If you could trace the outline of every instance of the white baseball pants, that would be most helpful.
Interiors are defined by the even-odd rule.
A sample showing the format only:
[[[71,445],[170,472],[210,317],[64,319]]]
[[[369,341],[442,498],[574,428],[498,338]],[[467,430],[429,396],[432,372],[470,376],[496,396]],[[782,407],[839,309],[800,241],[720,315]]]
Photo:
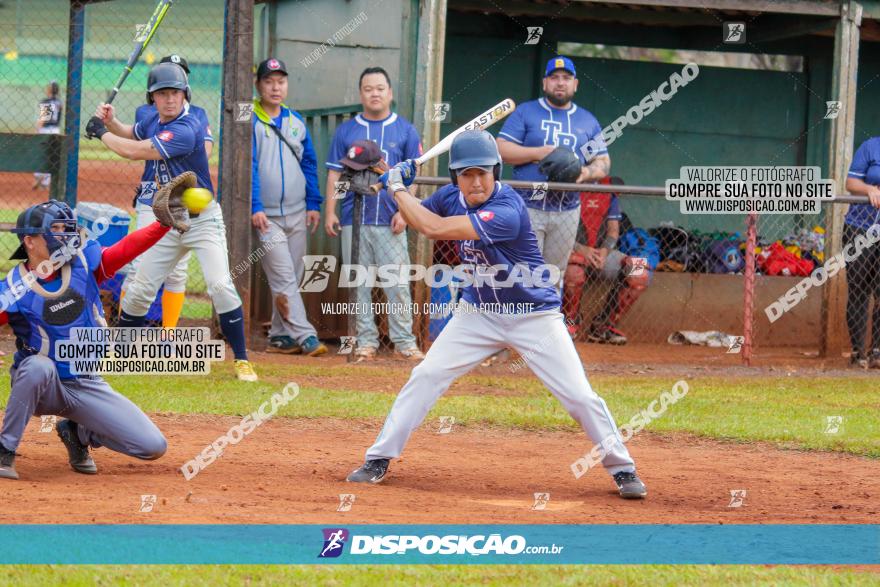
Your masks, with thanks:
[[[612,475],[622,471],[635,471],[635,465],[625,446],[604,400],[592,390],[577,352],[565,326],[563,315],[556,309],[525,314],[509,315],[457,311],[430,349],[425,358],[413,371],[410,378],[398,395],[375,443],[366,451],[366,460],[399,457],[411,434],[422,422],[435,403],[456,378],[466,373],[485,359],[502,349],[511,347],[518,351],[531,369],[564,406],[594,444],[600,444],[609,437],[616,436],[619,442],[614,443],[602,462],[608,473]]]
[[[168,276],[164,281],[165,291],[180,293],[185,292],[188,275],[188,267],[191,256],[191,252],[187,251]],[[151,206],[146,205],[138,202],[136,206],[136,229],[142,228],[154,222],[156,218]],[[122,290],[126,291],[137,270],[141,256],[134,259],[129,265],[127,271],[125,280],[122,286]]]
[[[182,235],[173,229],[141,256],[140,263],[134,279],[130,282],[122,304],[122,310],[132,316],[145,316],[162,283],[188,251],[194,251],[199,261],[208,293],[218,314],[226,313],[241,306],[241,301],[233,283],[229,267],[225,226],[219,204],[215,201],[196,218],[192,220],[190,230]]]

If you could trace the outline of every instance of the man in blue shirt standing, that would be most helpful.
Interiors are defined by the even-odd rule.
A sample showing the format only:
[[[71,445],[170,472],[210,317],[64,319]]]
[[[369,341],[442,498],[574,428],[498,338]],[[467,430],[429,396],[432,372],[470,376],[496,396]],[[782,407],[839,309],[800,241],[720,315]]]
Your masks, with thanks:
[[[421,143],[413,124],[391,111],[393,97],[390,78],[385,70],[379,67],[370,67],[362,72],[359,82],[360,96],[364,111],[336,128],[327,159],[328,173],[326,191],[328,203],[325,218],[325,228],[329,236],[337,236],[341,231],[343,263],[351,263],[352,222],[354,199],[353,191],[346,193],[342,205],[341,229],[334,196],[343,169],[342,158],[352,160],[359,154],[352,151],[355,141],[370,140],[378,144],[385,162],[390,166],[407,159],[414,159],[421,155]],[[383,188],[378,197],[365,199],[361,220],[358,264],[365,267],[388,265],[402,266],[410,263],[404,221],[393,198]],[[370,309],[371,289],[368,285],[357,289],[358,313],[356,318],[357,360],[361,361],[374,358],[379,346],[378,333],[375,318]],[[398,353],[411,360],[421,360],[424,356],[419,349],[412,331],[412,315],[393,311],[388,317],[389,335]],[[384,288],[390,307],[408,307],[411,302],[409,287],[392,286]]]
[[[506,120],[496,139],[503,161],[514,165],[513,179],[539,183],[548,181],[548,177],[539,170],[539,162],[558,147],[571,150],[582,162],[582,171],[576,182],[581,183],[595,181],[607,176],[610,170],[610,158],[602,136],[602,128],[594,115],[573,103],[572,99],[578,88],[575,66],[570,58],[559,56],[548,60],[543,81],[543,98],[521,104]],[[564,272],[575,241],[579,219],[578,209],[580,205],[578,192],[548,191],[537,186],[534,190],[518,190],[524,199],[541,252],[546,260]],[[589,149],[590,141],[594,141],[595,149]]]
[[[309,321],[299,289],[304,269],[303,257],[307,251],[307,229],[313,234],[319,225],[322,199],[318,185],[316,155],[302,115],[283,104],[288,94],[288,74],[283,61],[271,57],[258,65],[256,87],[259,96],[254,102],[252,180],[252,224],[260,233],[261,246],[264,250],[262,265],[273,295],[273,313],[267,352],[318,356],[327,352],[327,347],[318,340],[316,330]]]
[[[846,318],[852,346],[851,363],[857,366],[880,369],[880,243],[874,243],[866,247],[856,241],[863,241],[869,229],[880,224],[880,137],[872,137],[863,143],[854,155],[846,182],[846,190],[853,194],[868,196],[869,203],[851,205],[845,220],[843,239],[845,244],[858,249],[865,249],[854,259],[847,258],[846,274],[848,289]],[[871,332],[866,340],[869,304],[873,295],[874,300]]]

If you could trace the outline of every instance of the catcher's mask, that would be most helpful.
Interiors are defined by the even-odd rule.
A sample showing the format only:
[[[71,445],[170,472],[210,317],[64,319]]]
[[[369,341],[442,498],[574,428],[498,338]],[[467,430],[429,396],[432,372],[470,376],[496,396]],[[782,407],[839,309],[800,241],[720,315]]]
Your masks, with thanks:
[[[82,241],[77,225],[76,214],[67,203],[56,201],[50,201],[29,207],[19,215],[16,225],[11,231],[19,236],[20,245],[10,258],[15,259],[27,259],[27,254],[24,244],[24,235],[42,235],[47,245],[50,255],[63,247],[68,246],[78,247]],[[52,232],[52,226],[60,223],[65,226],[62,232]]]
[[[469,130],[461,133],[454,139],[450,149],[449,162],[449,171],[452,184],[457,185],[458,172],[474,167],[480,168],[493,173],[494,178],[498,180],[501,174],[502,162],[495,140],[490,133],[484,130]]]

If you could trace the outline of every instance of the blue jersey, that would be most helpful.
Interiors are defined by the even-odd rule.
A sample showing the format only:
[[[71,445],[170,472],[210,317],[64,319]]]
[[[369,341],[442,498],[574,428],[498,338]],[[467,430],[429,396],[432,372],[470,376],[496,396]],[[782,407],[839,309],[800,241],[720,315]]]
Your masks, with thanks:
[[[329,169],[342,172],[344,167],[339,162],[345,155],[354,142],[360,140],[372,140],[379,145],[386,163],[390,166],[405,160],[418,158],[422,153],[419,136],[415,128],[410,122],[393,112],[388,118],[379,121],[367,120],[360,113],[337,128],[329,150],[326,165]],[[363,225],[390,225],[391,217],[398,211],[396,203],[383,189],[377,197],[364,198],[363,215],[361,221]],[[353,192],[348,192],[343,200],[340,221],[343,226],[352,224],[354,197]]]
[[[464,288],[462,298],[473,305],[492,307],[497,305],[505,309],[500,313],[522,313],[558,308],[561,303],[556,286],[547,284],[551,275],[538,247],[536,237],[531,227],[530,220],[520,195],[509,186],[496,182],[494,191],[488,200],[478,207],[470,208],[456,185],[445,185],[421,203],[424,207],[443,217],[467,215],[480,239],[458,241],[459,257],[464,265],[472,267],[473,283]]]
[[[864,142],[855,153],[847,176],[861,180],[869,185],[880,186],[880,137],[873,137]],[[846,224],[865,230],[874,224],[880,223],[880,210],[874,208],[868,203],[863,204],[851,204],[845,220]]]
[[[525,147],[559,146],[571,149],[579,158],[584,165],[588,162],[583,153],[583,147],[593,139],[598,147],[591,157],[608,153],[602,134],[602,129],[597,120],[590,112],[572,103],[568,109],[554,108],[543,98],[521,104],[507,119],[497,137]],[[557,211],[575,209],[579,204],[578,192],[519,190],[528,207],[543,210]],[[539,172],[537,163],[514,166],[513,177],[517,180],[536,182],[547,182],[547,176]],[[533,195],[541,195],[540,199],[532,199]]]
[[[213,191],[207,156],[204,145],[210,132],[206,118],[199,117],[198,110],[204,115],[204,110],[186,103],[180,115],[167,123],[161,123],[157,112],[154,107],[143,110],[139,109],[133,131],[136,140],[150,140],[162,157],[162,160],[147,160],[137,201],[150,206],[156,189],[156,180],[160,186],[166,183],[176,176],[186,171],[193,171],[198,177],[198,186]]]
[[[98,284],[93,273],[101,264],[102,248],[97,241],[89,241],[83,249],[82,254],[72,258],[67,264],[70,269],[70,279],[68,287],[59,297],[45,298],[26,286],[22,278],[23,264],[13,268],[0,283],[0,297],[6,300],[10,326],[15,334],[17,350],[13,360],[13,367],[17,367],[26,356],[39,354],[55,360],[55,342],[61,340],[69,340],[70,328],[97,327],[106,327]],[[62,281],[59,271],[50,281],[39,281],[42,288],[49,292],[58,292]],[[55,361],[60,380],[75,378],[70,372],[69,361]],[[16,300],[14,291],[25,288],[22,296]]]

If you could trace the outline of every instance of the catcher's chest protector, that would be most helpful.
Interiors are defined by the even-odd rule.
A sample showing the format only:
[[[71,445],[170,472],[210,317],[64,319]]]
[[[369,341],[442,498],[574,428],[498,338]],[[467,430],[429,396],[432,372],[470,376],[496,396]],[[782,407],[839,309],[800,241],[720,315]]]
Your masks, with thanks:
[[[596,247],[601,232],[612,200],[612,194],[608,193],[588,192],[580,192],[580,198],[581,202],[580,213],[581,220],[586,236],[586,245],[590,247]]]
[[[25,340],[17,339],[17,346],[23,355],[40,354],[55,360],[55,340],[69,340],[70,328],[95,327],[106,327],[98,285],[86,260],[87,254],[81,254],[71,259],[67,266],[70,273],[69,282],[66,288],[61,288],[56,292],[49,292],[50,296],[46,298],[32,289],[28,290],[17,302],[18,310],[26,319],[31,328]],[[9,272],[7,279],[10,285],[21,283],[22,264]],[[58,362],[59,375],[63,378],[70,377],[67,362]],[[95,247],[98,256],[100,260],[100,247]]]

